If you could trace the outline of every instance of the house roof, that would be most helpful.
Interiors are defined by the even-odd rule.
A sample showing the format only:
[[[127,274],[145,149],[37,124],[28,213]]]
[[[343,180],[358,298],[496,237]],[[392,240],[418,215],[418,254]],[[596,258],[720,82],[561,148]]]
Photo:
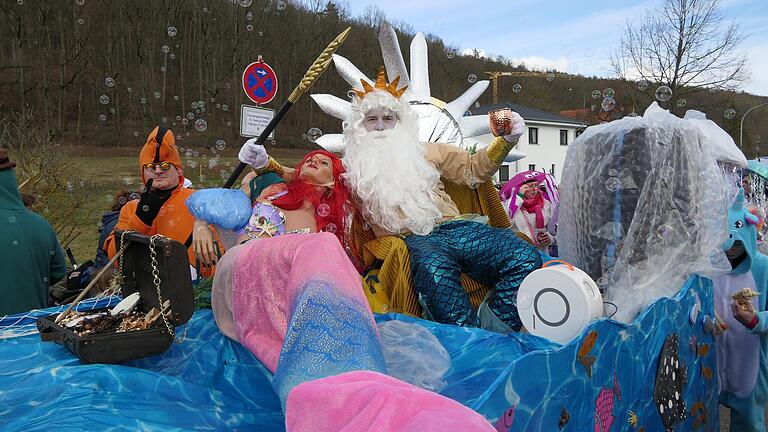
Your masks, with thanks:
[[[505,108],[509,108],[522,116],[525,121],[536,121],[556,123],[567,124],[571,124],[575,126],[587,126],[587,123],[585,122],[525,106],[508,102],[503,102],[494,104],[481,106],[470,110],[472,115],[479,115],[486,114],[492,111]]]

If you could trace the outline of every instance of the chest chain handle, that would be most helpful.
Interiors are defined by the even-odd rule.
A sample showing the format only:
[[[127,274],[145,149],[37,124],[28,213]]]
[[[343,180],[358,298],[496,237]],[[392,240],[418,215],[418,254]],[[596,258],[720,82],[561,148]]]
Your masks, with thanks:
[[[126,235],[127,235],[136,231],[132,231],[126,230],[121,232],[120,243],[121,249],[123,249],[123,253],[119,259],[119,268],[117,273],[115,276],[115,280],[117,284],[118,290],[118,295],[123,298],[122,288],[125,280],[123,271],[124,267],[124,262],[125,250],[127,250],[126,239]]]
[[[177,343],[181,343],[185,340],[188,326],[186,326],[183,334],[180,339],[176,339],[176,336],[174,328],[171,324],[166,316],[167,311],[162,311],[162,306],[164,302],[161,292],[161,280],[159,276],[159,270],[157,260],[157,254],[155,244],[156,239],[168,239],[160,234],[154,234],[150,239],[150,251],[152,272],[153,280],[156,290],[160,307],[161,307],[160,314],[167,330]],[[171,313],[173,312],[169,306]]]

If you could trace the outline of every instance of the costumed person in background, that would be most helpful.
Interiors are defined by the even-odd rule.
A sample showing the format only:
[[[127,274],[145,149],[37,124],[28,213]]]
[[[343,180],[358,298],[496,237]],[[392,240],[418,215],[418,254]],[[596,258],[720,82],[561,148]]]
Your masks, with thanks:
[[[344,164],[347,172],[344,176],[364,217],[377,237],[389,235],[402,235],[409,251],[413,284],[425,310],[437,322],[469,326],[482,325],[459,280],[462,272],[484,285],[494,287],[484,304],[507,331],[521,329],[521,324],[516,305],[517,291],[524,278],[543,263],[537,250],[510,230],[498,229],[462,218],[456,205],[445,191],[440,177],[461,185],[478,184],[491,178],[524,131],[524,121],[519,115],[509,110],[505,112],[507,123],[501,132],[492,124],[497,136],[490,145],[471,155],[465,150],[452,145],[419,141],[416,118],[407,101],[399,99],[405,89],[397,89],[398,78],[387,85],[382,66],[373,87],[362,79],[363,92],[357,91],[343,131],[345,145]]]
[[[140,176],[145,186],[138,199],[131,200],[122,207],[116,229],[105,239],[104,248],[110,258],[116,253],[116,241],[114,231],[119,231],[128,230],[149,236],[159,234],[184,244],[189,248],[189,259],[191,266],[196,267],[195,254],[191,247],[192,232],[195,220],[186,207],[184,202],[195,190],[182,187],[184,179],[180,156],[177,149],[173,132],[163,127],[157,126],[148,136],[139,156]],[[203,265],[200,271],[206,277],[212,275],[214,269]]]
[[[508,209],[508,214],[514,228],[528,236],[540,250],[548,252],[556,245],[556,228],[555,209],[557,201],[557,193],[551,178],[548,174],[542,171],[525,171],[517,174],[502,187],[500,195],[504,207]],[[539,185],[544,184],[543,191]]]
[[[114,198],[110,210],[103,212],[101,222],[98,228],[100,235],[97,247],[96,256],[94,266],[97,268],[102,268],[109,262],[109,258],[103,248],[105,242],[107,238],[113,231],[118,222],[121,209],[129,200],[136,198],[131,195],[139,195],[126,191],[119,191]]]
[[[761,221],[744,207],[744,191],[740,190],[728,213],[730,235],[723,248],[733,268],[731,272],[713,279],[715,308],[717,318],[715,328],[720,402],[731,409],[730,419],[730,430],[744,432],[765,431],[764,411],[768,396],[768,289],[768,257],[756,251],[756,227]]]
[[[5,150],[0,149],[0,297],[0,316],[24,312],[29,310],[48,306],[48,290],[50,286],[66,277],[66,263],[63,251],[54,231],[48,222],[42,217],[26,209],[21,198],[14,169],[16,164],[10,161]]]
[[[230,248],[218,263],[212,291],[212,306],[216,322],[223,334],[244,345],[274,374],[272,384],[285,410],[287,431],[386,430],[404,430],[422,423],[418,415],[431,412],[430,418],[437,418],[431,426],[420,426],[419,430],[443,430],[450,425],[462,430],[493,431],[492,427],[478,414],[447,398],[388,377],[375,322],[363,290],[360,277],[345,251],[345,222],[349,215],[348,191],[341,178],[343,167],[340,159],[327,151],[315,151],[308,154],[294,170],[285,170],[267,155],[263,147],[250,140],[241,151],[238,158],[256,169],[256,177],[242,192],[252,193],[254,203],[252,213],[239,239],[246,242]],[[204,215],[202,199],[211,191],[201,191],[191,197],[187,204],[196,216],[210,223],[216,223],[216,216]],[[237,190],[230,201],[229,210],[247,197]],[[209,247],[196,240],[204,260]]]

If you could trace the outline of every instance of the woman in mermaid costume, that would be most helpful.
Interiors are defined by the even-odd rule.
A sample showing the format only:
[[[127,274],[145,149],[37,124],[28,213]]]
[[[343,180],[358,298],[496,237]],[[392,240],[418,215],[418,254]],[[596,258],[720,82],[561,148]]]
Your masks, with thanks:
[[[408,430],[418,425],[419,430],[446,430],[450,427],[472,431],[493,431],[493,427],[478,413],[436,393],[421,389],[388,376],[374,319],[363,291],[360,277],[345,251],[345,221],[349,215],[348,191],[341,179],[343,168],[340,158],[326,151],[312,151],[292,170],[283,168],[267,155],[262,146],[245,145],[238,158],[256,169],[245,178],[242,190],[254,204],[248,222],[238,233],[237,245],[228,250],[218,263],[212,291],[212,306],[217,324],[226,336],[244,345],[274,374],[272,384],[285,410],[287,430],[305,431],[370,430]],[[188,206],[198,219],[194,243],[201,258],[210,258],[206,222],[216,222],[199,211],[200,203],[191,198]]]

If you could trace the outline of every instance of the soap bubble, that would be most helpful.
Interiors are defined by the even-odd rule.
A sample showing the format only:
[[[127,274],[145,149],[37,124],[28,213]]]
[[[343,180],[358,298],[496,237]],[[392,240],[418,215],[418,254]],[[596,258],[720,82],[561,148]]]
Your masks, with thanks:
[[[169,37],[174,37],[177,35],[177,31],[176,27],[172,26],[169,26],[167,30],[167,33]]]
[[[182,118],[183,119],[181,121],[182,125],[186,126],[189,122],[190,121],[186,118]]]
[[[655,92],[655,95],[656,99],[662,102],[665,102],[671,99],[672,95],[672,91],[670,87],[666,86],[659,86]]]
[[[682,108],[686,106],[687,105],[687,101],[684,99],[678,99],[676,102],[677,107]]]
[[[106,95],[101,95],[99,98],[99,102],[104,105],[108,104],[110,100],[108,96]]]
[[[669,166],[665,166],[660,169],[660,177],[663,179],[669,180],[673,178],[675,173],[675,171],[673,167]]]
[[[263,31],[259,31],[258,34],[259,36],[263,36],[264,32],[263,34]]]
[[[724,117],[729,120],[735,118],[736,114],[736,112],[734,109],[730,108],[728,109],[726,109],[724,113]]]
[[[25,0],[17,0],[17,4],[19,5],[23,5],[24,1]]]
[[[143,205],[142,207],[142,211],[147,212],[149,211],[149,206],[147,205]]]
[[[165,66],[161,66],[160,69],[160,71],[164,73],[165,71],[166,73],[167,68]]]
[[[168,54],[170,51],[170,47],[168,45],[164,44],[161,48],[162,52],[166,54]]]
[[[146,104],[147,103],[147,99],[145,97],[141,97],[140,99],[140,103],[142,104]]]
[[[113,107],[114,108],[110,108],[109,111],[111,114],[115,114],[116,112],[115,108]]]
[[[221,109],[226,112],[229,108],[227,104],[222,104]]]
[[[197,101],[193,101],[191,104],[191,108],[194,109],[198,108],[198,104]]]
[[[77,20],[77,22],[79,25],[83,25],[84,23],[84,19],[81,18]]]
[[[251,6],[252,2],[252,0],[238,0],[239,7],[240,6],[244,8]]]
[[[196,158],[200,156],[200,155],[199,151],[193,151],[193,156]]]
[[[134,137],[139,137],[139,133],[138,131],[134,131],[133,134]]]
[[[454,58],[455,55],[455,51],[453,50],[448,50],[446,54],[447,58],[451,59]]]
[[[85,4],[85,0],[76,0],[76,4],[80,6],[83,6]]]
[[[282,11],[286,9],[287,6],[285,2],[281,0],[277,2],[277,9],[278,11]]]
[[[129,195],[128,200],[138,200],[140,199],[140,195],[138,193],[134,192]],[[121,197],[123,200],[125,199]]]
[[[512,88],[514,93],[520,93],[522,88],[523,87],[519,84],[518,83],[514,84]]]
[[[607,179],[605,184],[607,189],[610,191],[615,191],[621,187],[621,182],[618,178],[614,177],[609,177],[611,178]]]
[[[183,118],[179,115],[178,115],[175,117],[176,121],[181,121],[182,119]]]
[[[99,120],[101,121],[105,121],[107,120],[107,116],[104,114],[100,114],[99,116]]]
[[[336,233],[337,229],[336,225],[333,223],[329,223],[325,226],[324,230],[325,232],[332,233]]]
[[[210,10],[206,7],[205,7],[202,9],[203,13],[208,13],[209,11]]]
[[[224,140],[220,139],[216,141],[215,148],[220,151],[224,150],[226,148],[226,144]]]
[[[189,111],[186,115],[186,118],[190,120],[194,119],[194,113],[190,112]]]
[[[132,185],[134,181],[132,177],[128,176],[125,176],[123,179],[123,183],[126,185]]]
[[[614,109],[616,105],[616,103],[614,99],[610,98],[606,98],[602,101],[601,106],[604,111],[610,111]]]
[[[249,24],[246,26],[246,30],[249,32],[252,32],[254,29],[253,25]]]
[[[156,99],[160,99],[161,97],[161,93],[159,91],[155,91],[153,94],[154,98]]]
[[[642,80],[638,82],[637,85],[638,90],[643,91],[647,90],[650,85],[650,83],[646,80]]]
[[[671,226],[666,224],[663,224],[658,227],[657,226],[656,233],[657,237],[663,240],[665,240],[669,239],[672,235],[674,230]]]
[[[118,198],[118,202],[120,205],[124,205],[126,202],[127,201],[126,198],[121,196],[121,197]]]
[[[602,96],[602,92],[601,94],[600,90],[594,90],[591,95],[593,99],[597,99],[601,97]]]
[[[546,76],[546,80],[551,82],[552,81],[556,78],[555,77],[554,73],[548,73]]]
[[[169,57],[171,60],[175,60],[176,58],[176,57],[175,53],[171,53],[170,52]]]
[[[471,83],[475,83],[477,80],[477,76],[474,74],[469,74],[467,77],[468,82]]]
[[[605,88],[602,94],[604,98],[609,98],[613,99],[615,95],[615,93],[613,89],[611,88]]]
[[[206,121],[203,119],[197,119],[195,122],[195,128],[198,132],[202,132],[206,130],[208,126]]]
[[[330,208],[328,204],[323,203],[318,206],[316,210],[317,214],[321,217],[327,217],[330,213]]]
[[[318,128],[314,127],[309,129],[307,133],[307,137],[309,141],[314,143],[317,139],[323,135],[322,131]]]
[[[114,87],[115,83],[115,80],[111,77],[107,77],[105,80],[105,86],[110,87]]]
[[[246,19],[249,20],[249,21],[253,19],[253,13],[250,11],[248,11],[246,15]]]

